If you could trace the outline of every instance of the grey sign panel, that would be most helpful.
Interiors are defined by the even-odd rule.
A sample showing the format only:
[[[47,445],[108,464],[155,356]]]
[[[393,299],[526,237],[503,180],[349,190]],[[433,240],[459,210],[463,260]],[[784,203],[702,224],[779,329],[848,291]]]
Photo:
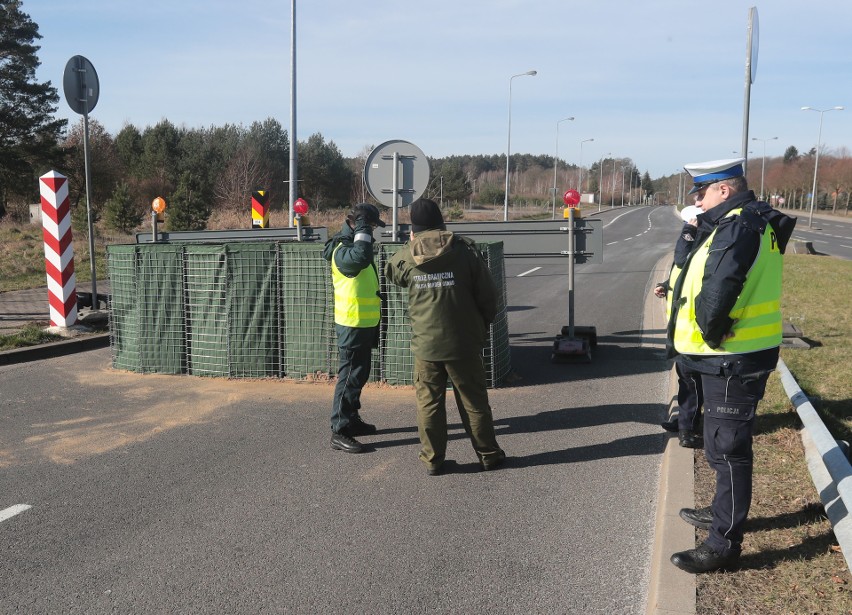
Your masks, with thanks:
[[[397,178],[399,198],[396,204],[399,208],[407,206],[420,197],[428,186],[430,172],[428,160],[424,153],[412,143],[401,140],[390,140],[376,147],[367,157],[364,170],[364,181],[371,195],[380,203],[388,207],[394,207],[393,181],[394,167],[394,153],[398,158]]]
[[[63,90],[69,107],[75,112],[82,115],[86,115],[94,109],[99,99],[99,79],[94,67],[89,60],[82,56],[76,55],[71,58],[66,65],[63,80]]]
[[[502,241],[504,246],[504,255],[516,257],[545,256],[568,256],[568,220],[548,220],[544,221],[480,222],[459,222],[446,224],[447,230],[469,237],[477,241]],[[599,264],[603,262],[603,240],[602,233],[603,225],[600,219],[575,218],[575,263]],[[376,229],[375,236],[378,241],[391,242],[391,234],[388,230]],[[407,237],[410,226],[402,224],[400,228],[400,235]]]
[[[158,232],[158,241],[165,243],[172,241],[187,242],[213,242],[217,243],[239,241],[297,241],[297,228],[256,228],[254,229],[222,230],[218,231],[194,231]],[[328,238],[328,231],[326,227],[302,227],[302,242],[325,242]],[[136,243],[150,243],[152,239],[152,232],[140,232],[135,235]]]

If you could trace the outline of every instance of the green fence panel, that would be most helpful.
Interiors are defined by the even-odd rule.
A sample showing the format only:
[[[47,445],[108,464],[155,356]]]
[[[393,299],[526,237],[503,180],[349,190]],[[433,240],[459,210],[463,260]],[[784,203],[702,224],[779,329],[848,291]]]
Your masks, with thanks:
[[[413,369],[414,361],[410,346],[412,334],[412,330],[408,316],[408,289],[389,283],[382,272],[383,314],[380,343],[380,362],[381,378],[390,384],[400,385],[413,383]],[[401,248],[403,244],[383,243],[379,252],[380,271],[383,272],[385,263]]]
[[[484,242],[477,245],[485,259],[498,290],[498,311],[494,321],[490,325],[488,339],[483,351],[488,387],[497,387],[511,371],[511,359],[505,275],[505,264],[502,242]]]
[[[197,245],[187,244],[184,249],[185,255],[184,290],[186,301],[187,365],[190,374],[204,376],[228,376],[229,355],[227,283],[228,283],[226,249],[224,245]]]
[[[212,376],[303,378],[336,374],[337,362],[333,288],[329,263],[322,257],[323,245],[292,242],[236,242],[224,244],[148,244],[108,247],[108,266],[111,283],[110,328],[114,367],[141,372],[178,373]],[[413,359],[410,348],[411,330],[407,314],[407,290],[388,284],[381,273],[385,263],[402,245],[386,243],[377,246],[376,259],[384,298],[379,350],[373,353],[371,379],[401,385],[412,383]],[[498,313],[483,349],[488,385],[494,387],[504,380],[511,368],[502,241],[478,244],[498,287]]]
[[[279,280],[282,330],[282,357],[283,375],[298,379],[317,374],[327,375],[336,373],[337,363],[336,336],[334,330],[334,301],[329,262],[322,257],[323,245],[295,243],[278,243],[280,282]]]
[[[186,372],[186,340],[183,293],[182,288],[183,266],[183,249],[179,246],[164,244],[136,245],[137,255],[137,300],[139,304],[139,327],[140,371],[144,373],[161,373],[176,374]]]
[[[141,371],[139,305],[137,290],[136,259],[136,247],[132,245],[107,245],[107,271],[110,282],[109,309],[111,316],[109,320],[110,343],[112,348],[112,364],[114,368],[137,372]]]
[[[233,377],[280,377],[280,357],[277,260],[277,247],[274,242],[226,243],[228,274],[227,293],[228,297],[229,375]]]

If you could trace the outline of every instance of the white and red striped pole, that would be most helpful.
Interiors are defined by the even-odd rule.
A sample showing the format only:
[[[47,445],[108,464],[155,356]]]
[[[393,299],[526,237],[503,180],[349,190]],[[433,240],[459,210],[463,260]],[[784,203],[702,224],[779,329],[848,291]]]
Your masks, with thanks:
[[[52,326],[66,327],[76,324],[78,319],[77,306],[76,280],[74,270],[70,207],[68,185],[66,177],[53,170],[40,177],[40,187],[46,272],[50,315],[50,322]]]

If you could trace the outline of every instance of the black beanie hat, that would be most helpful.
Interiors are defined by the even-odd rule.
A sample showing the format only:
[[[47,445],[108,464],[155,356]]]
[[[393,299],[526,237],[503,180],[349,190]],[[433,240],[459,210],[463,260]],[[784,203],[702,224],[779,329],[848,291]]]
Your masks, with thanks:
[[[445,223],[439,207],[434,201],[420,198],[410,205],[411,230],[415,233],[436,229],[445,230]]]

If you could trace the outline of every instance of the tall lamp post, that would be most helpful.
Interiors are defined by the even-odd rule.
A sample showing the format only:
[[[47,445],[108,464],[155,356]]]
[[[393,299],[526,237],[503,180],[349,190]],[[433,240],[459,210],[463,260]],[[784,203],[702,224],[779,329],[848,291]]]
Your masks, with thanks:
[[[764,183],[765,169],[766,147],[766,141],[771,140],[778,140],[778,136],[770,138],[764,139],[753,137],[752,138],[753,141],[763,141],[763,155],[762,164],[761,179],[760,200],[763,201],[764,199]]]
[[[583,162],[583,143],[588,142],[593,142],[595,138],[583,139],[579,144],[580,146],[580,154],[578,176],[578,190],[582,195],[582,184]]]
[[[604,157],[602,156],[599,163],[600,178],[599,179],[599,190],[600,194],[599,205],[599,212],[601,212],[603,195],[602,187],[602,183],[603,163]],[[607,157],[611,156],[611,152],[606,154]]]
[[[813,215],[816,197],[817,181],[818,168],[821,142],[821,135],[823,119],[823,114],[828,111],[837,110],[844,110],[844,106],[836,106],[828,109],[820,110],[805,105],[801,110],[810,110],[819,112],[820,116],[819,130],[816,151],[814,175],[809,216],[808,228],[812,228]]]
[[[504,199],[504,221],[508,221],[508,205],[509,197],[510,175],[511,129],[512,88],[512,80],[517,77],[524,76],[534,76],[538,73],[535,69],[526,72],[514,75],[510,77],[509,92],[508,121],[507,157],[506,168],[505,192]]]
[[[567,117],[560,120],[556,123],[556,145],[554,161],[554,179],[552,201],[552,219],[555,219],[556,196],[557,190],[557,172],[558,158],[559,126],[562,122],[575,120],[573,116]]]

